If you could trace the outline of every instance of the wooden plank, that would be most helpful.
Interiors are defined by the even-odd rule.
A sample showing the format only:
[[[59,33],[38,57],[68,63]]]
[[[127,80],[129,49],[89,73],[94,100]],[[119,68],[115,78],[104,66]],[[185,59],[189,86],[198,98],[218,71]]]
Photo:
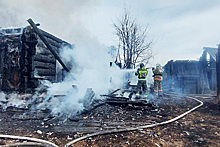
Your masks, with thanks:
[[[141,102],[143,101],[119,101],[111,100],[107,100],[106,103],[116,105],[120,105],[125,104],[126,105],[131,104],[137,106],[147,106],[152,107],[153,105],[153,104],[145,102],[146,101]]]
[[[100,127],[65,127],[65,128],[61,126],[54,126],[52,131],[55,130],[53,131],[60,132],[70,133],[79,132],[85,132],[89,133],[92,132],[90,133],[96,132],[100,130]]]
[[[49,38],[46,40],[53,46],[57,48],[61,48],[62,46],[62,45]]]
[[[37,68],[35,69],[38,75],[41,76],[55,76],[56,72],[55,69],[45,69]]]
[[[62,47],[62,45],[53,40],[49,38],[47,38],[47,41],[50,43],[54,50],[58,51],[58,49]],[[40,38],[38,40],[38,46],[42,46],[42,47],[46,48],[46,46]]]
[[[52,63],[47,63],[38,61],[34,61],[34,64],[35,68],[49,69],[55,69],[56,67],[56,65]]]
[[[40,76],[36,77],[35,78],[35,79],[44,80],[48,80],[52,82],[55,82],[55,78],[56,80],[55,76],[43,76],[39,77]]]
[[[36,54],[48,55],[52,55],[52,54],[46,47],[38,46],[36,48]]]
[[[46,36],[48,38],[52,39],[61,44],[63,44],[63,43],[68,45],[72,45],[70,44],[69,43],[58,38],[53,35],[48,33],[45,31],[41,29],[38,30],[42,30],[41,31],[45,37]]]
[[[38,61],[43,62],[56,64],[56,59],[54,57],[50,56],[43,55],[41,54],[37,54],[36,56],[35,54],[34,61]]]
[[[44,76],[44,79],[51,81],[51,82],[55,82],[56,78],[55,76]]]

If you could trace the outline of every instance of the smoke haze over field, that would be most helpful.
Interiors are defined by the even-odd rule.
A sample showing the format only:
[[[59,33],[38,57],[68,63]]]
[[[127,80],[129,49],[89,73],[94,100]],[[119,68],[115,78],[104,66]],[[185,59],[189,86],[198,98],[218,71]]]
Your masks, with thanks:
[[[210,1],[204,0],[197,1],[189,0],[159,0],[155,1],[149,0],[139,0],[135,1],[131,0],[80,0],[18,0],[0,0],[0,27],[19,26],[27,25],[26,20],[31,17],[35,22],[39,22],[42,28],[74,44],[78,44],[80,42],[87,42],[91,39],[107,46],[115,45],[115,37],[113,37],[114,30],[111,22],[116,21],[116,17],[120,17],[123,11],[124,6],[130,7],[132,16],[137,18],[139,22],[143,25],[149,24],[150,30],[150,35],[155,41],[154,51],[157,54],[151,63],[161,63],[163,66],[169,59],[196,59],[200,57],[204,46],[215,47],[219,42],[220,29],[219,28],[220,22],[217,18],[220,11],[220,0],[214,0]]]

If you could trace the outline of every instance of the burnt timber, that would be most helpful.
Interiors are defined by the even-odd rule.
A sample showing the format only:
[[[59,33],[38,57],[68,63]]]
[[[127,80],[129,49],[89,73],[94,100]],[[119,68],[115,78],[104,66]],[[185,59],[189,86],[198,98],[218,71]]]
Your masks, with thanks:
[[[217,56],[217,61],[216,65],[217,73],[218,77],[217,75],[217,102],[219,105],[220,107],[220,75],[219,77],[220,73],[220,57],[219,59],[220,55],[220,45],[218,45]]]
[[[48,80],[52,82],[59,82],[63,80],[64,76],[63,71],[58,64],[57,59],[51,52],[31,26],[28,26],[23,28],[13,28],[7,29],[1,28],[0,31],[0,90],[8,92],[13,91],[17,91],[24,92],[31,91],[38,86],[40,80]],[[47,41],[54,53],[58,55],[64,46],[68,46],[70,49],[73,46],[67,42],[62,40],[47,32],[41,29],[39,29],[44,37]]]
[[[48,42],[46,38],[45,40],[45,38],[41,31],[40,31],[32,20],[33,19],[29,19],[27,20],[34,30],[44,43],[50,51],[59,62],[68,73],[69,71],[69,70],[60,58],[57,53],[56,53]]]

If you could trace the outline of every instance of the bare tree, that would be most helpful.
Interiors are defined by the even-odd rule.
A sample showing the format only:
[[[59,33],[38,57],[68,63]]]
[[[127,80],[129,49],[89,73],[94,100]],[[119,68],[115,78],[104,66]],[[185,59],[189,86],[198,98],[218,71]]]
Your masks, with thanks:
[[[127,68],[127,69],[131,68],[135,68],[136,66],[142,62],[146,64],[150,61],[149,60],[153,57],[152,49],[153,41],[148,39],[149,30],[147,25],[145,28],[144,28],[139,25],[136,20],[136,19],[131,18],[131,16],[128,10],[126,9],[125,8],[123,16],[120,20],[119,18],[117,23],[113,23],[113,25],[116,30],[116,34],[118,37],[118,54],[116,58],[116,61],[121,64],[123,64],[123,68]]]

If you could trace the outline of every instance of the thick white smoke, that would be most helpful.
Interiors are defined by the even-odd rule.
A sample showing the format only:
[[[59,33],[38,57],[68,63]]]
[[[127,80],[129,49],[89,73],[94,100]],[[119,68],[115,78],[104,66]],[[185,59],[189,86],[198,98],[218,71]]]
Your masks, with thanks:
[[[109,62],[112,61],[110,56],[104,46],[101,46],[97,44],[93,44],[84,43],[86,44],[76,45],[75,49],[64,48],[61,54],[62,58],[68,62],[73,60],[74,67],[71,71],[66,77],[63,82],[50,85],[48,89],[48,96],[55,95],[65,95],[61,101],[54,99],[49,102],[50,103],[46,102],[46,106],[50,108],[54,114],[62,113],[65,114],[72,114],[78,111],[83,109],[81,101],[82,101],[86,93],[87,88],[91,88],[95,93],[95,98],[100,98],[100,94],[107,94],[111,90],[121,87],[123,82],[123,72],[116,66],[110,67]],[[72,85],[76,85],[77,89],[73,89]],[[45,107],[45,105],[41,103],[40,107]]]
[[[6,94],[2,92],[0,92],[0,102],[2,102],[6,101]]]
[[[25,21],[29,18],[32,18],[37,23],[41,24],[41,28],[71,43],[76,45],[76,49],[72,50],[65,48],[62,54],[62,59],[68,60],[73,59],[76,66],[62,83],[53,84],[49,84],[48,94],[46,98],[49,100],[50,95],[59,94],[68,95],[61,100],[53,99],[49,102],[40,105],[37,107],[48,107],[53,109],[54,113],[65,112],[73,108],[80,109],[82,108],[78,101],[84,97],[87,88],[91,88],[95,91],[96,95],[107,93],[109,89],[119,86],[121,81],[119,69],[116,67],[109,67],[109,62],[112,60],[106,51],[106,47],[100,44],[97,39],[90,36],[90,33],[87,28],[87,24],[92,23],[93,13],[98,5],[100,4],[100,0],[64,0],[66,1],[58,0],[35,0],[31,1],[27,0],[0,0],[0,11],[2,15],[0,17],[0,27],[23,27],[29,24]],[[78,89],[78,92],[73,90],[72,85],[77,85]],[[110,84],[110,76],[113,80]],[[76,80],[73,80],[73,75]]]

